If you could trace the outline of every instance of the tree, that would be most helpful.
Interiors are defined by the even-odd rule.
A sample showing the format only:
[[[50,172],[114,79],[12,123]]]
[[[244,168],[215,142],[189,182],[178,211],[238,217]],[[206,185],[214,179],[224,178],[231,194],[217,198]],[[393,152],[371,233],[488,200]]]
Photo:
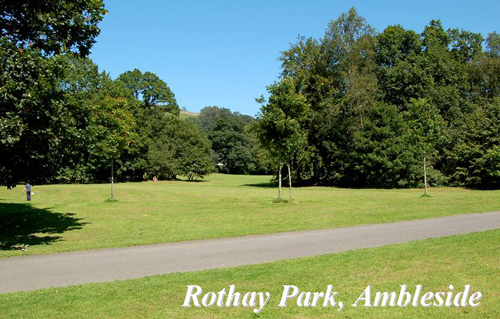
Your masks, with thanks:
[[[99,158],[106,161],[111,164],[111,201],[114,201],[114,164],[127,145],[136,137],[134,131],[135,123],[131,114],[126,108],[126,100],[123,98],[115,98],[106,96],[93,105],[92,109],[91,122],[89,125],[89,133],[92,146],[90,150],[90,156]]]
[[[406,136],[407,126],[402,114],[396,106],[383,103],[378,103],[367,113],[364,127],[354,132],[352,140],[352,151],[345,157],[345,174],[349,179],[349,185],[360,187],[405,187],[416,186],[415,181],[417,177],[416,164],[420,164],[415,159],[415,149],[409,146]]]
[[[263,173],[268,172],[265,157],[266,153],[259,149],[259,144],[252,132],[248,128],[254,120],[252,117],[235,112],[225,108],[220,108],[216,106],[210,106],[202,109],[199,116],[193,122],[200,126],[207,135],[212,145],[214,164],[222,164],[219,168],[219,172],[223,172],[235,174],[248,174]]]
[[[423,72],[425,69],[422,58],[421,60],[422,44],[420,37],[417,33],[411,30],[406,30],[400,25],[389,26],[381,33],[377,36],[376,49],[376,59],[378,66],[377,74],[384,101],[389,104],[398,106],[402,110],[412,98],[416,98],[422,95],[429,86],[432,79]]]
[[[326,47],[327,54],[333,56],[334,60],[338,61],[337,70],[340,76],[339,81],[339,92],[342,97],[359,119],[359,125],[362,129],[364,125],[364,118],[377,99],[378,88],[377,85],[377,79],[374,71],[376,67],[374,59],[375,29],[362,18],[353,7],[348,12],[343,14],[336,20],[329,23],[329,27],[326,31],[323,43]]]
[[[426,161],[424,176],[434,185],[454,182],[463,185],[467,179],[456,175],[456,147],[461,135],[466,135],[463,121],[486,105],[493,105],[500,92],[499,70],[500,60],[496,54],[497,33],[491,33],[486,42],[486,50],[482,52],[482,35],[459,29],[445,30],[439,20],[431,20],[421,34],[398,25],[387,27],[380,35],[353,9],[329,23],[324,37],[319,39],[300,37],[297,42],[281,55],[282,67],[281,77],[293,79],[297,92],[303,95],[310,106],[306,120],[299,123],[308,132],[307,144],[294,158],[297,179],[306,184],[353,186],[411,187],[419,184],[421,173],[417,177],[415,158],[420,162]],[[491,173],[488,178],[480,179],[489,182],[473,182],[481,185],[494,184],[495,148],[492,144],[487,152],[488,160],[467,162],[478,166],[474,170],[464,169],[467,175],[484,176]],[[429,136],[417,126],[428,121],[419,116],[430,110],[440,128],[433,141],[415,140],[415,136]],[[415,106],[414,101],[425,101],[429,106]],[[417,121],[411,127],[405,121]],[[495,118],[494,111],[488,117]]]
[[[487,53],[492,57],[500,57],[500,35],[495,31],[490,33],[489,33],[487,37],[486,42]]]
[[[21,181],[29,181],[33,184],[42,182],[52,177],[61,163],[61,159],[56,151],[61,140],[68,137],[68,128],[66,122],[71,119],[71,113],[67,111],[63,92],[59,86],[59,81],[64,69],[64,62],[59,58],[43,58],[37,50],[20,50],[13,44],[4,39],[0,39],[0,63],[2,67],[0,75],[0,184],[11,188]]]
[[[123,176],[124,165],[129,159],[124,157],[130,153],[130,145],[138,142],[136,121],[133,111],[137,102],[127,90],[117,82],[112,81],[108,74],[99,71],[98,67],[88,58],[80,58],[70,55],[58,56],[63,61],[65,66],[63,74],[59,80],[68,116],[63,123],[68,133],[59,140],[57,152],[63,160],[58,170],[54,181],[76,183],[103,182],[109,180],[110,157],[97,145],[109,138],[108,134],[96,135],[96,125],[104,129],[109,130],[110,134],[121,133],[126,129],[129,137],[126,147],[119,147],[119,153],[113,156],[114,178]],[[122,123],[116,127],[116,120]],[[102,106],[103,102],[111,106]]]
[[[217,120],[220,119],[225,120],[234,116],[230,109],[226,108],[221,108],[217,106],[207,106],[201,109],[199,116],[197,118],[199,122],[199,126],[200,126],[202,130],[208,134],[213,131],[216,125]]]
[[[170,179],[174,179],[179,175],[187,176],[189,181],[197,177],[201,178],[212,171],[212,166],[210,150],[210,144],[206,137],[200,129],[193,124],[167,113],[162,112],[158,110],[152,114],[153,119],[152,132],[152,136],[149,148],[148,155],[149,170],[150,174],[156,175],[160,178]]]
[[[101,179],[96,168],[101,166],[99,159],[91,159],[89,155],[89,150],[95,141],[91,139],[89,132],[89,125],[92,121],[95,115],[95,104],[101,101],[105,96],[102,92],[110,90],[109,86],[112,82],[110,78],[104,73],[100,72],[97,66],[88,58],[81,58],[71,55],[58,56],[64,63],[64,71],[60,78],[60,86],[63,94],[66,111],[69,116],[65,119],[66,135],[62,136],[58,144],[58,148],[57,152],[64,160],[61,164],[55,178],[57,182],[70,183],[87,183]],[[110,161],[106,161],[106,168]],[[107,170],[105,177],[108,177]]]
[[[75,113],[73,108],[68,102],[61,83],[67,61],[57,53],[77,53],[83,56],[87,55],[99,32],[98,23],[106,12],[101,0],[57,1],[0,1],[0,63],[2,67],[0,79],[0,185],[11,187],[22,181],[29,180],[33,183],[54,181],[57,172],[65,162],[66,151],[62,151],[62,144],[71,145],[76,128],[73,126]]]
[[[268,87],[270,95],[268,103],[262,105],[261,109],[255,129],[262,144],[279,163],[278,174],[278,199],[281,200],[281,192],[282,170],[283,162],[288,166],[289,189],[289,200],[293,201],[292,192],[291,161],[294,155],[304,146],[307,141],[307,132],[301,126],[300,122],[306,118],[309,106],[304,96],[297,93],[294,82],[290,78],[286,78]]]
[[[451,176],[454,182],[460,185],[465,185],[473,188],[492,189],[496,189],[500,187],[500,98],[497,97],[494,101],[478,106],[474,111],[463,118],[460,129],[460,133],[456,138],[456,142],[451,150],[447,154],[447,160],[454,169]]]
[[[46,0],[42,1],[32,0],[0,0],[0,37],[20,48],[26,49],[30,48],[39,49],[43,53],[47,55],[70,51],[76,52],[83,56],[87,56],[101,30],[97,26],[107,12],[102,0]]]
[[[445,124],[437,109],[430,104],[426,99],[420,99],[418,100],[412,99],[405,116],[408,124],[408,138],[411,144],[415,145],[420,151],[421,155],[415,154],[421,159],[423,166],[423,175],[425,192],[424,195],[428,197],[428,170],[429,160],[435,156],[435,152],[436,146],[442,134],[441,131],[445,125]]]
[[[133,95],[137,99],[141,101],[144,108],[148,109],[156,106],[162,108],[166,111],[175,115],[179,115],[180,111],[175,98],[174,94],[165,82],[162,80],[155,74],[151,72],[147,72],[143,73],[137,69],[132,70],[134,71],[128,71],[120,75],[117,80],[123,84]]]
[[[220,118],[216,120],[215,126],[208,136],[212,144],[212,148],[214,152],[216,163],[223,163],[223,168],[227,173],[240,174],[247,174],[253,169],[252,165],[251,142],[248,135],[244,131],[244,125],[238,117],[233,116],[225,119]]]
[[[500,96],[500,35],[498,40],[499,44],[496,50],[494,43],[496,37],[490,34],[487,40],[487,51],[481,56],[477,57],[471,64],[468,69],[468,77],[472,86],[469,90],[471,91],[471,96],[473,100],[474,104],[483,105],[489,103],[497,97]]]

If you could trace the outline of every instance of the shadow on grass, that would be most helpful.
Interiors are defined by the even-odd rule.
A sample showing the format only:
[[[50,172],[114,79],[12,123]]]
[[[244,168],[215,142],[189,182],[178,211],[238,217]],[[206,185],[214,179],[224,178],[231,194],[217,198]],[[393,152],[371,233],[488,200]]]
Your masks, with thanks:
[[[73,213],[62,214],[45,209],[35,208],[28,204],[12,203],[0,203],[0,250],[12,250],[21,249],[26,246],[46,245],[58,241],[61,237],[53,234],[61,234],[67,231],[83,228],[81,227],[87,223],[81,222],[81,218],[75,218]]]
[[[189,179],[185,176],[178,176],[173,179],[165,179],[160,181],[177,181],[181,182],[198,183],[202,183],[207,182],[207,180],[198,178],[191,179],[191,180]]]
[[[243,184],[243,186],[251,187],[268,188],[278,188],[278,183],[268,182],[270,183],[265,183],[247,184]]]

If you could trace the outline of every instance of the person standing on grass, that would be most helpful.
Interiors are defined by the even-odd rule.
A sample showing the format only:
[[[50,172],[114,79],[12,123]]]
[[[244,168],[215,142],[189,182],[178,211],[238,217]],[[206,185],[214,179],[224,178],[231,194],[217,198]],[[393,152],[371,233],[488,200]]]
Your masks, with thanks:
[[[26,183],[26,184],[23,191],[26,191],[27,199],[27,201],[31,201],[31,193],[32,185],[31,185],[28,183]]]

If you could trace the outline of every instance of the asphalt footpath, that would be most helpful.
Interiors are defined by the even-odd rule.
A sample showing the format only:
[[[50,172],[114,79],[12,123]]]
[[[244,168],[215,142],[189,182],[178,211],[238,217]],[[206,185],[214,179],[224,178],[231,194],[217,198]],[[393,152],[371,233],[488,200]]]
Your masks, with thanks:
[[[280,260],[320,255],[446,236],[496,229],[500,229],[500,212],[488,212],[418,220],[330,229],[303,231],[229,238],[149,245],[120,248],[92,250],[44,255],[25,256],[0,259],[0,293],[31,290],[97,282],[105,282],[143,277],[153,275],[231,267],[271,262]]]

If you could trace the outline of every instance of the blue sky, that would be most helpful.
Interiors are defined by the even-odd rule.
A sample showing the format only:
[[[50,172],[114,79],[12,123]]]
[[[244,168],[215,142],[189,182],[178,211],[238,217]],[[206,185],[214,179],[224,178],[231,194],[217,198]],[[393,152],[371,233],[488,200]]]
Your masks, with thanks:
[[[296,39],[298,35],[322,37],[328,22],[354,6],[363,17],[379,31],[392,24],[400,24],[419,33],[431,19],[441,19],[445,29],[456,27],[486,35],[492,31],[500,32],[500,1],[322,1],[297,1],[293,0],[281,1],[231,1],[215,0],[211,1],[105,0],[105,5],[109,13],[100,24],[101,32],[92,50],[91,59],[114,78],[123,72],[136,68],[155,73],[166,82],[175,94],[179,105],[184,106],[190,111],[198,112],[203,106],[215,105],[253,116],[260,110],[255,98],[266,92],[266,86],[272,83],[279,76],[280,66],[277,58],[282,50],[286,50]]]

